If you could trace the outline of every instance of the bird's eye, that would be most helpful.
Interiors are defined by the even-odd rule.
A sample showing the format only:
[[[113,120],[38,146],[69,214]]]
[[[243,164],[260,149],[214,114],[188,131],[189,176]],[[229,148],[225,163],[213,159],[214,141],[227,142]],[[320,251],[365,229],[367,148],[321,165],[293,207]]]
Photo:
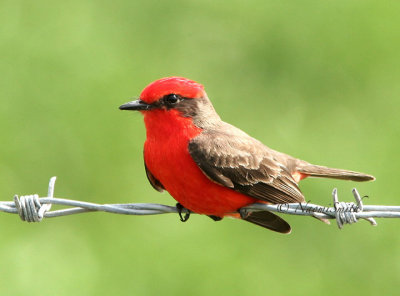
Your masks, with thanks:
[[[173,105],[177,103],[181,100],[181,97],[179,95],[173,94],[169,94],[164,97],[164,102],[169,105]]]

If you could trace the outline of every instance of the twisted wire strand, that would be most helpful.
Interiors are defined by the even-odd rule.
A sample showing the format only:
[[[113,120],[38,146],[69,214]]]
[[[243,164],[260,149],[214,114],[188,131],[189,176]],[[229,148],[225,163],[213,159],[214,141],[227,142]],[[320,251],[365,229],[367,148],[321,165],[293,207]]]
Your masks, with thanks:
[[[54,192],[56,177],[50,179],[48,190],[48,196],[40,198],[37,194],[21,196],[15,195],[13,201],[0,201],[0,211],[8,213],[18,214],[21,220],[29,222],[40,222],[44,218],[48,218],[71,215],[81,213],[99,211],[117,214],[134,215],[153,215],[169,213],[179,213],[178,209],[174,206],[149,203],[107,204],[100,204],[54,197]],[[400,218],[400,206],[363,205],[362,198],[355,188],[352,192],[356,202],[340,202],[338,199],[338,194],[335,188],[332,193],[333,199],[333,207],[322,206],[309,203],[266,204],[256,203],[242,208],[248,211],[268,211],[286,214],[306,216],[311,216],[319,219],[325,222],[329,219],[335,219],[340,230],[346,224],[350,224],[355,223],[362,219],[369,221],[371,225],[377,225],[375,218]],[[54,204],[70,207],[51,211],[51,206]]]

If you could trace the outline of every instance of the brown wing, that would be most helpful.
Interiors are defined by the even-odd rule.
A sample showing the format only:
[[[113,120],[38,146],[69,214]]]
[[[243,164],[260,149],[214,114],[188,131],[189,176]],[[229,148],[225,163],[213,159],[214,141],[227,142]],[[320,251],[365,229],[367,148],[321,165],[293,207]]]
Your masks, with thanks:
[[[159,180],[154,177],[154,176],[147,167],[145,163],[145,169],[147,177],[150,183],[154,189],[160,192],[161,192],[166,189],[164,187]]]
[[[261,226],[277,232],[288,234],[291,232],[291,228],[289,224],[284,220],[278,216],[270,212],[266,211],[240,211],[241,218],[246,221],[250,222],[259,226]]]
[[[201,134],[192,140],[189,144],[189,152],[194,160],[205,174],[213,181],[252,197],[273,203],[286,203],[303,202],[304,198],[297,184],[292,177],[288,169],[274,157],[275,152],[240,130],[224,122],[216,129],[204,130]]]

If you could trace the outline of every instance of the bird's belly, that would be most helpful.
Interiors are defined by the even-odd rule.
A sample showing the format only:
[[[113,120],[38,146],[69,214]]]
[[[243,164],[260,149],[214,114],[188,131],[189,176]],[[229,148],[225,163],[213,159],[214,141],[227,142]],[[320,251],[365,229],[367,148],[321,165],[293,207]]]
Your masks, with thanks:
[[[153,145],[159,149],[154,150],[150,142],[146,142],[144,154],[147,167],[156,179],[160,181],[171,196],[186,208],[196,213],[209,215],[222,216],[234,212],[240,208],[249,204],[256,202],[257,200],[211,181],[200,169],[191,157],[187,149],[187,145],[169,145],[167,149],[160,149],[159,145]]]
[[[255,202],[255,199],[247,196],[228,188],[215,183],[211,181],[199,170],[199,174],[191,174],[191,176],[183,179],[182,182],[174,183],[170,185],[166,178],[166,188],[171,195],[181,204],[192,211],[201,214],[220,216],[234,212],[242,207]]]

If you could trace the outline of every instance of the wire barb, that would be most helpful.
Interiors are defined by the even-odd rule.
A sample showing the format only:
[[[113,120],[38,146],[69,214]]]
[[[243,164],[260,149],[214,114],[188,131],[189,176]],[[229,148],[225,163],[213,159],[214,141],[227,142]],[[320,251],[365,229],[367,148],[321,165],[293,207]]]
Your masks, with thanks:
[[[352,191],[357,204],[350,202],[339,202],[338,198],[337,189],[335,188],[332,193],[335,211],[335,216],[339,229],[342,229],[344,224],[350,224],[358,222],[356,214],[363,211],[363,204],[362,199],[359,194],[355,187]],[[376,221],[371,217],[361,217],[361,219],[364,219],[370,222],[373,227],[377,225]]]
[[[37,194],[21,196],[15,195],[13,201],[0,201],[0,211],[8,213],[18,214],[23,221],[32,222],[39,222],[46,218],[56,217],[88,212],[99,211],[117,214],[134,215],[152,215],[170,213],[190,213],[188,209],[165,205],[148,203],[124,204],[99,204],[54,197],[54,192],[56,177],[51,177],[49,184],[47,197],[40,198]],[[377,225],[375,218],[400,218],[400,206],[364,205],[362,199],[367,196],[361,197],[356,189],[351,190],[356,202],[339,202],[337,189],[334,189],[332,193],[334,207],[329,207],[306,203],[271,204],[257,203],[239,209],[239,211],[268,211],[286,214],[306,216],[311,216],[327,223],[329,219],[335,219],[340,230],[346,224],[350,224],[355,223],[362,219],[369,221],[372,225]],[[67,207],[67,208],[56,210],[50,210],[53,203]]]
[[[52,204],[50,203],[41,205],[38,194],[32,194],[34,195],[29,195],[18,197],[18,195],[14,195],[14,201],[17,212],[22,221],[33,222],[40,222],[44,218],[44,214],[51,209]],[[48,197],[53,199],[56,177],[52,177],[50,180],[48,190]]]

